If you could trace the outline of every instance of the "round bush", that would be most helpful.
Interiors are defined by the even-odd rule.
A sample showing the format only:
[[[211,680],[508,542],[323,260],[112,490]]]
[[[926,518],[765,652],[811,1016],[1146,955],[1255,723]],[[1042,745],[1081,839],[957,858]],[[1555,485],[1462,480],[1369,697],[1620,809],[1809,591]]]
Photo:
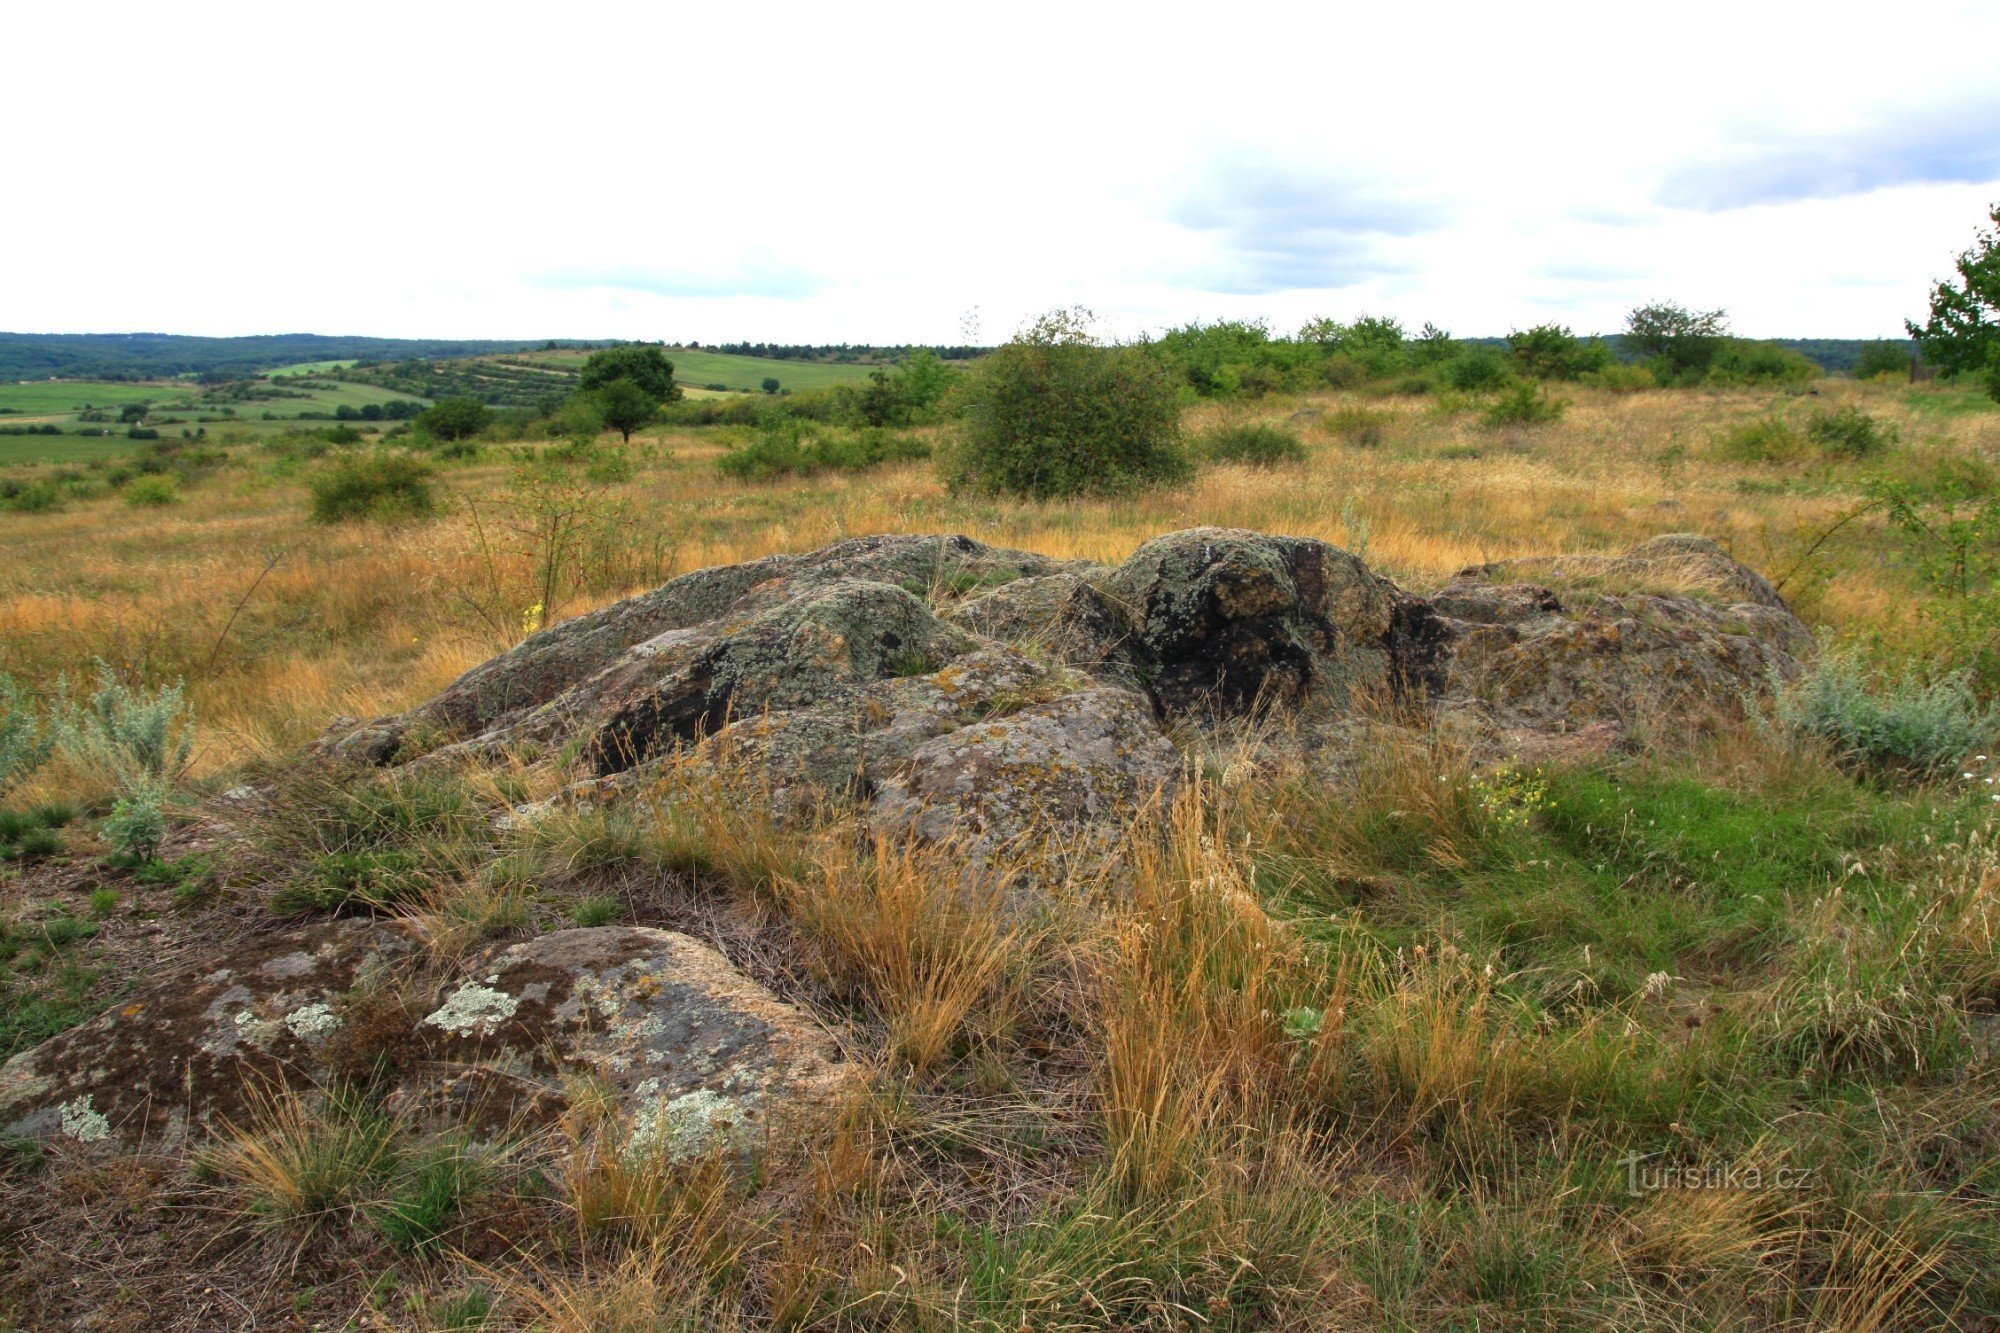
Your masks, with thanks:
[[[432,471],[424,462],[405,454],[382,452],[344,457],[319,470],[308,481],[313,521],[327,523],[366,519],[388,522],[426,517],[436,510]]]
[[[1099,345],[1089,334],[1086,317],[1067,312],[1046,317],[977,364],[964,386],[965,422],[953,460],[954,480],[978,488],[1040,499],[1120,489],[1185,477],[1189,465],[1180,441],[1178,396],[1170,371],[1138,348]]]

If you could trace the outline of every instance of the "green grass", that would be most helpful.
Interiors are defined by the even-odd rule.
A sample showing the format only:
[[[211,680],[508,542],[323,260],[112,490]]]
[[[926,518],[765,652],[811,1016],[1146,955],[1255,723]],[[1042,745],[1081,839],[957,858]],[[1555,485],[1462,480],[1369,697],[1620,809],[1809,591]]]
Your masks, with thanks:
[[[674,365],[676,383],[697,388],[716,383],[740,392],[759,392],[763,378],[776,377],[782,390],[800,392],[830,388],[838,384],[864,384],[875,366],[770,359],[687,349],[669,350],[667,354]],[[543,361],[573,367],[582,365],[590,354],[581,350],[527,355],[507,359],[532,362]]]
[[[355,364],[356,358],[334,360],[326,360],[293,364],[275,368],[265,373],[267,378],[277,379],[285,377],[326,375],[331,374]]]
[[[0,466],[37,463],[73,463],[127,456],[136,448],[138,442],[126,438],[121,427],[117,434],[104,437],[85,437],[72,434],[49,436],[0,436]]]
[[[197,387],[184,381],[142,382],[116,382],[77,380],[55,380],[0,384],[0,425],[17,415],[22,418],[69,416],[87,407],[115,409],[137,403],[193,402],[198,394]]]

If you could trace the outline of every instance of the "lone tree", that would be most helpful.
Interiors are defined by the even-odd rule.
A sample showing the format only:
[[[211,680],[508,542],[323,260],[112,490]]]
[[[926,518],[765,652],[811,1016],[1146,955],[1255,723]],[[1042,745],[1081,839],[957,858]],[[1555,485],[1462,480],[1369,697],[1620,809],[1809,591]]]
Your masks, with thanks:
[[[492,417],[490,410],[476,399],[465,397],[452,397],[439,400],[416,416],[413,425],[434,439],[447,443],[467,439],[480,433],[490,424]]]
[[[1046,315],[979,363],[965,385],[966,425],[956,453],[955,479],[972,486],[1040,498],[1125,488],[1183,477],[1189,466],[1180,444],[1178,395],[1170,371],[1138,347],[1100,345],[1092,335],[1090,313],[1079,309]]]
[[[779,378],[767,376],[761,380],[761,391],[768,395],[776,394],[781,388]]]
[[[1726,311],[1695,312],[1667,301],[1639,307],[1629,313],[1624,345],[1643,357],[1664,362],[1668,372],[1675,377],[1696,377],[1711,365],[1727,340]]]
[[[599,415],[604,425],[619,431],[624,442],[629,443],[632,432],[652,423],[661,404],[632,379],[616,377],[589,395],[594,401]]]
[[[621,380],[629,381],[653,400],[656,405],[676,401],[683,395],[674,381],[674,365],[657,345],[630,344],[601,350],[592,354],[585,362],[580,373],[579,387],[586,392],[600,391],[609,384]]]
[[[1910,335],[1916,339],[1925,356],[1944,373],[1979,373],[1989,395],[2000,402],[2000,203],[1988,212],[1994,229],[1975,232],[1974,244],[1955,261],[1960,284],[1940,280],[1931,291],[1929,318],[1926,323],[1905,322]]]

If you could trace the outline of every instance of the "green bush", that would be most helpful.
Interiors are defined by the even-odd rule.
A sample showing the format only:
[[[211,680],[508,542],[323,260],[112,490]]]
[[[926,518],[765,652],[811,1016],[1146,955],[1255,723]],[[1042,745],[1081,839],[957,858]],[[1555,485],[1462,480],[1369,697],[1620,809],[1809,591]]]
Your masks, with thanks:
[[[1513,378],[1509,364],[1498,353],[1486,348],[1469,348],[1442,364],[1439,375],[1450,388],[1463,392],[1478,392],[1498,388]]]
[[[1566,326],[1550,323],[1511,333],[1509,337],[1509,350],[1517,368],[1522,374],[1541,379],[1578,380],[1585,374],[1606,369],[1613,361],[1611,350],[1599,339],[1579,339]]]
[[[1832,412],[1817,411],[1807,425],[1807,436],[1824,451],[1849,458],[1864,458],[1883,452],[1899,438],[1894,425],[1880,422],[1851,405]]]
[[[1992,719],[1975,698],[1967,673],[1954,673],[1926,683],[1913,672],[1878,682],[1856,654],[1829,649],[1810,675],[1777,691],[1777,713],[1780,723],[1793,734],[1823,741],[1845,762],[1860,770],[1926,779],[1943,776],[1956,769],[1992,732]]]
[[[1248,423],[1217,427],[1201,436],[1195,443],[1197,455],[1210,462],[1232,462],[1261,467],[1271,467],[1305,462],[1307,451],[1296,433],[1265,423]]]
[[[1855,379],[1870,379],[1883,376],[1909,378],[1914,358],[1914,351],[1910,345],[1886,340],[1878,340],[1868,344],[1858,356],[1851,372]]]
[[[388,522],[428,517],[436,509],[432,469],[422,461],[406,454],[381,451],[340,458],[311,475],[307,482],[311,498],[310,516],[315,522],[328,523],[365,519]]]
[[[0,494],[0,506],[17,513],[51,513],[63,510],[65,501],[61,490],[51,482],[43,480],[25,484],[15,484],[6,494]]]
[[[1567,409],[1567,401],[1554,397],[1534,383],[1521,382],[1495,400],[1485,411],[1483,420],[1490,427],[1543,424],[1559,419]]]
[[[1046,317],[976,364],[964,383],[965,425],[951,464],[955,481],[975,488],[1045,498],[1121,489],[1184,478],[1190,467],[1180,437],[1178,397],[1172,375],[1158,359],[1139,347],[1099,345],[1090,334],[1084,312],[1059,312]]]
[[[1804,442],[1798,433],[1780,418],[1773,416],[1758,419],[1735,428],[1718,441],[1717,452],[1724,459],[1741,462],[1775,462],[1792,460],[1804,451]]]
[[[722,474],[744,480],[768,480],[787,475],[814,475],[828,471],[860,471],[887,463],[928,458],[932,451],[924,441],[875,427],[854,431],[824,431],[809,423],[781,418],[766,424],[751,442],[716,461]]]
[[[1592,387],[1616,393],[1633,393],[1658,387],[1657,377],[1645,366],[1614,362],[1598,370],[1587,372],[1580,377],[1580,382]]]
[[[1774,343],[1749,341],[1731,338],[1725,339],[1702,378],[1705,383],[1720,385],[1802,384],[1820,378],[1823,372],[1819,365],[1803,355]]]
[[[412,423],[416,430],[429,438],[445,443],[472,438],[487,428],[493,422],[493,414],[486,406],[475,399],[465,397],[441,398],[417,416]]]
[[[175,503],[179,498],[178,492],[172,480],[164,476],[143,476],[131,483],[124,492],[124,502],[131,507],[162,507]]]

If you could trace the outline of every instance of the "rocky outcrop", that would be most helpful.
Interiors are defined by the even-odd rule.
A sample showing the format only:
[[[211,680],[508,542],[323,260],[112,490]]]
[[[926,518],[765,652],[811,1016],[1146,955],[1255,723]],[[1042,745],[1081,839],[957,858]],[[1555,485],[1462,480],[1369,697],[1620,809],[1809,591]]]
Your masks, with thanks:
[[[1347,551],[1313,540],[1203,527],[1150,540],[1117,567],[1055,561],[955,537],[881,537],[684,576],[655,592],[544,631],[407,715],[344,728],[325,743],[333,752],[378,763],[513,755],[577,763],[598,783],[640,776],[666,756],[737,765],[760,778],[778,809],[853,801],[889,834],[969,838],[982,847],[1022,836],[1097,830],[1172,785],[1170,731],[1258,713],[1336,722],[1364,704],[1421,704],[1482,717],[1503,735],[1632,734],[1742,715],[1744,700],[1796,671],[1812,640],[1770,584],[1700,536],[1661,536],[1622,555],[1517,560],[1468,569],[1428,598],[1408,594]]]
[[[516,1125],[555,1113],[579,1075],[614,1092],[639,1134],[655,1135],[672,1152],[694,1151],[757,1134],[776,1109],[809,1106],[833,1094],[849,1076],[831,1039],[802,1014],[741,975],[717,951],[686,936],[652,929],[608,927],[558,931],[475,959],[449,976],[435,976],[419,939],[402,923],[341,921],[285,932],[243,945],[193,973],[166,979],[125,1004],[14,1057],[0,1071],[0,1124],[8,1136],[46,1136],[105,1146],[170,1145],[227,1124],[244,1124],[275,1091],[356,1078],[383,1085],[388,1105],[413,1115],[449,1111],[454,1124]]]

